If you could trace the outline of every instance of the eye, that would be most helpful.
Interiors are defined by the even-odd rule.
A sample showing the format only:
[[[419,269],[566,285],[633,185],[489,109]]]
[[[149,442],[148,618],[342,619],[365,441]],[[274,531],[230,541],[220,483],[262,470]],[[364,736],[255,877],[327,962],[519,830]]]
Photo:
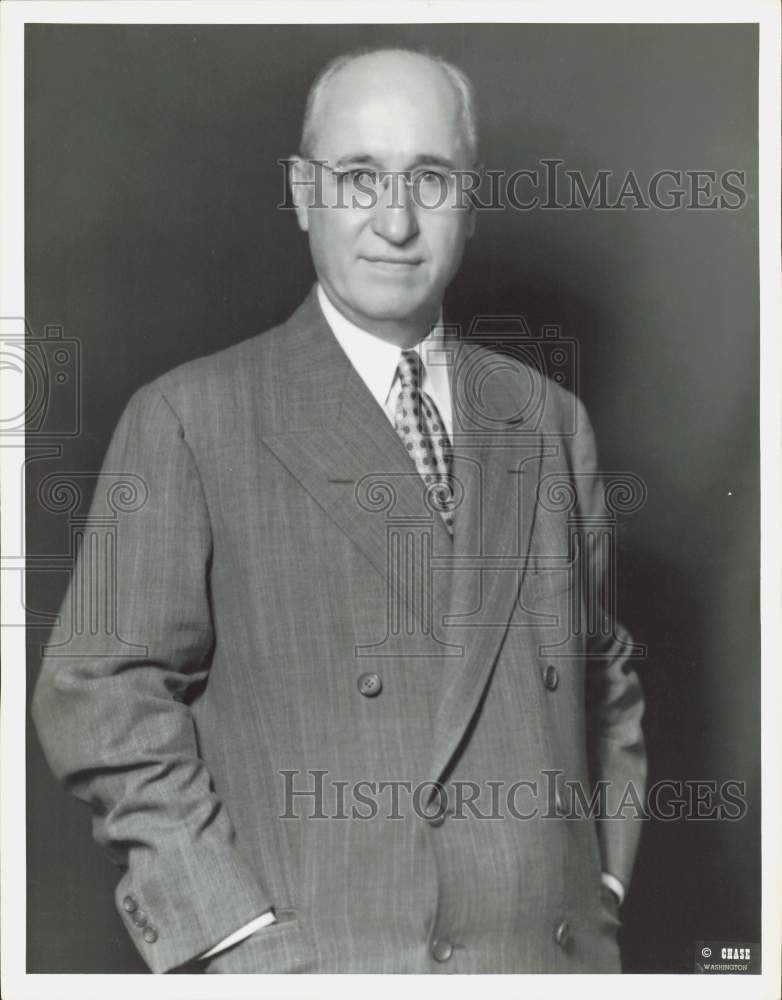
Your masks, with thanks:
[[[341,176],[351,185],[361,185],[365,187],[373,186],[377,184],[378,175],[377,171],[367,168],[359,167],[361,168],[352,168],[345,171]]]
[[[448,177],[444,172],[433,169],[425,169],[418,172],[416,176],[417,182],[429,185],[443,185],[448,183]]]

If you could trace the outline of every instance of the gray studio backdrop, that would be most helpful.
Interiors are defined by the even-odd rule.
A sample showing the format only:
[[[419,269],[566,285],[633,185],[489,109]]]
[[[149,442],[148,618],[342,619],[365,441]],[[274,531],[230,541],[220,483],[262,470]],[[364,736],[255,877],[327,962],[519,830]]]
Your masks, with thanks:
[[[463,268],[447,298],[448,312],[464,323],[481,314],[523,316],[533,334],[552,323],[579,351],[573,384],[592,413],[605,470],[634,472],[647,484],[647,502],[621,524],[619,614],[649,651],[640,673],[646,690],[650,780],[743,780],[749,809],[741,821],[648,822],[620,934],[627,971],[692,971],[695,940],[759,941],[760,903],[758,516],[757,30],[752,26],[455,25],[440,26],[28,26],[26,44],[26,238],[27,318],[34,338],[66,341],[63,384],[54,382],[27,445],[54,445],[28,457],[27,551],[37,562],[27,579],[29,688],[37,676],[46,620],[58,607],[68,576],[69,514],[43,508],[38,489],[51,473],[96,471],[121,410],[135,388],[180,362],[234,343],[284,319],[313,281],[308,250],[291,212],[276,209],[283,193],[279,158],[295,151],[307,87],[325,59],[358,45],[421,44],[457,62],[473,77],[480,95],[483,163],[496,170],[538,169],[542,159],[558,159],[591,182],[600,170],[610,171],[614,190],[630,170],[644,183],[660,170],[744,171],[744,201],[739,208],[642,208],[630,199],[618,210],[513,209],[481,213]],[[113,908],[112,890],[119,875],[91,842],[89,812],[56,784],[28,725],[28,969],[32,972],[128,972],[144,970]],[[55,344],[43,350],[56,371]]]

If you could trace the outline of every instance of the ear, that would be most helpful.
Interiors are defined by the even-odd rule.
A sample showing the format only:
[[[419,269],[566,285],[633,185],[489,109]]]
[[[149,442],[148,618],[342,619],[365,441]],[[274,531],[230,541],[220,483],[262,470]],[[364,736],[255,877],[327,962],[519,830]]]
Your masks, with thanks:
[[[289,175],[290,187],[299,226],[302,231],[307,232],[309,228],[309,212],[312,199],[313,183],[314,185],[312,164],[296,154],[289,159],[290,166]]]
[[[471,197],[467,206],[468,216],[466,231],[467,239],[471,238],[474,234],[477,222],[477,211],[475,203]],[[479,186],[483,182],[485,169],[482,163],[479,163],[470,168],[478,174],[479,182]]]

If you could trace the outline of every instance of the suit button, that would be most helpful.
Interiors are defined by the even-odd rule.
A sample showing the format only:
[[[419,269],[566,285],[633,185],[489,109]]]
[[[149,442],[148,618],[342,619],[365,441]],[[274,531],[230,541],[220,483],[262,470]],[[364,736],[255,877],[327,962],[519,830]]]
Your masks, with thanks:
[[[143,930],[143,938],[146,943],[152,944],[156,942],[158,938],[158,934],[157,930],[154,926],[150,925]]]
[[[138,910],[133,913],[132,917],[132,921],[136,927],[141,928],[146,927],[147,923],[147,916],[143,910]]]
[[[543,678],[544,686],[550,691],[554,691],[558,687],[559,681],[559,675],[557,669],[553,664],[549,664],[545,670]]]
[[[135,898],[130,895],[126,895],[123,899],[122,903],[123,909],[127,912],[131,914],[135,912],[138,908],[138,904]]]
[[[570,926],[567,920],[562,920],[555,926],[554,939],[557,945],[564,949],[569,943],[571,939]]]
[[[438,962],[443,963],[447,961],[451,958],[453,951],[453,947],[450,941],[443,939],[435,939],[431,945],[431,953],[433,958]]]
[[[358,679],[358,689],[360,693],[366,697],[375,697],[382,691],[382,682],[378,674],[374,673],[363,673]]]

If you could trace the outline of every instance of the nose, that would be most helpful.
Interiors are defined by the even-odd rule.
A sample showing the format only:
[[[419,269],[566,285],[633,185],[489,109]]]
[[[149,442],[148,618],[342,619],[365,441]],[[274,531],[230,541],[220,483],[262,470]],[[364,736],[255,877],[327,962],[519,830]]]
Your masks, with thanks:
[[[414,202],[409,188],[400,174],[390,177],[379,196],[373,212],[372,227],[374,232],[392,244],[401,245],[412,239],[419,231]]]

